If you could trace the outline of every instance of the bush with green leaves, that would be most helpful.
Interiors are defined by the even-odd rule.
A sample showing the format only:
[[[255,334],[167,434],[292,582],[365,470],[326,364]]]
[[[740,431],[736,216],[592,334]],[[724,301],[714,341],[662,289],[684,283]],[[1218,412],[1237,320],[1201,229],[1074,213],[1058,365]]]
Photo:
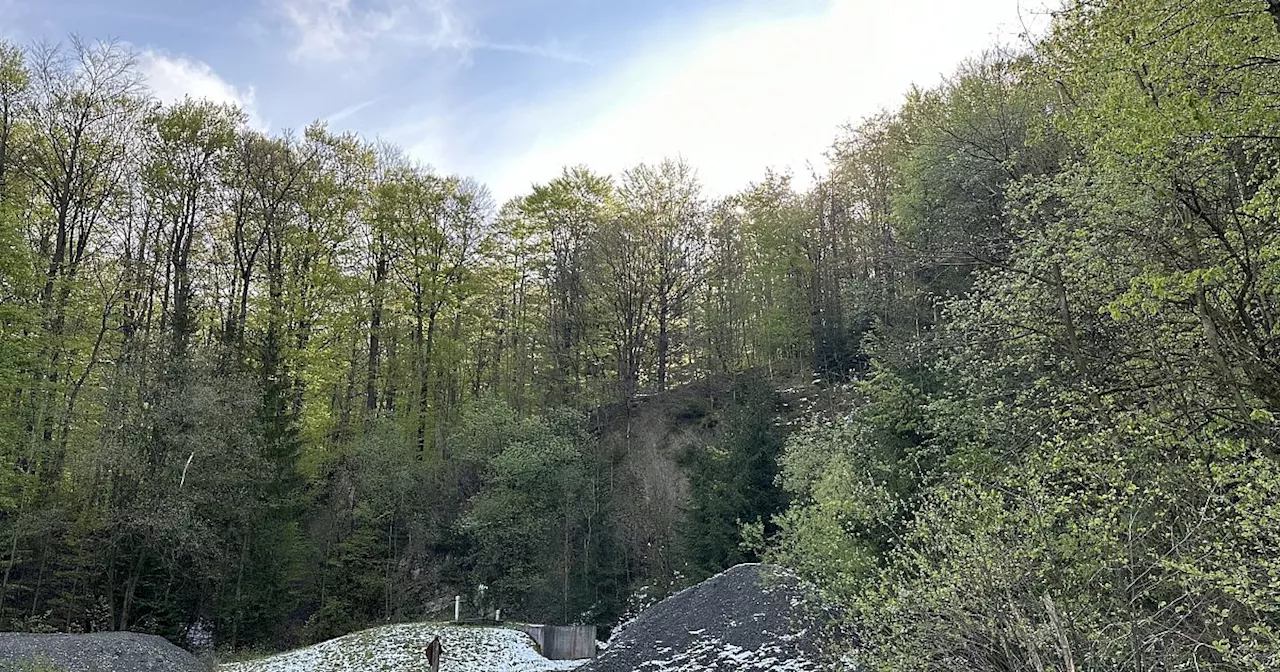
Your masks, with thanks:
[[[932,152],[931,174],[945,180],[973,157],[997,157],[1012,178],[999,187],[1002,207],[988,216],[999,244],[966,233],[972,210],[951,208],[935,219],[936,187],[905,179],[891,196],[902,204],[892,225],[920,276],[969,258],[964,292],[931,294],[936,321],[904,334],[892,315],[876,328],[873,371],[846,412],[814,419],[786,444],[784,480],[796,503],[780,520],[773,556],[799,568],[850,607],[862,641],[858,656],[866,668],[882,670],[1202,670],[1256,672],[1280,668],[1280,386],[1280,254],[1280,216],[1274,196],[1280,177],[1280,113],[1274,63],[1280,52],[1280,32],[1263,2],[1120,0],[1064,5],[1047,39],[1019,62],[1008,85],[1043,96],[1020,124],[1026,136],[991,134],[983,122],[1007,113],[1000,96],[972,97],[980,88],[950,82],[926,100],[953,112],[921,120],[910,106],[897,121],[920,148],[954,145],[960,159]],[[1044,150],[1052,140],[1059,162],[1022,172],[1012,158]],[[920,257],[920,240],[951,246],[946,255]]]

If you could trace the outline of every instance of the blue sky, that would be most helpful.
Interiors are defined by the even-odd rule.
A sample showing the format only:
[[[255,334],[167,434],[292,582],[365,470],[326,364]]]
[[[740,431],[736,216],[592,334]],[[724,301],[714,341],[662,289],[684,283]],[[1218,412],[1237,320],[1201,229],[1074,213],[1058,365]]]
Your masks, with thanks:
[[[792,170],[801,178],[816,166],[841,124],[896,105],[912,83],[931,85],[963,59],[997,42],[1016,42],[1023,22],[1043,24],[1043,0],[647,0],[0,0],[0,35],[22,42],[64,39],[68,34],[124,40],[140,52],[140,65],[160,98],[173,99],[189,94],[239,102],[263,129],[299,128],[314,119],[327,119],[334,128],[389,140],[438,170],[475,176],[503,200],[557,175],[563,165],[583,163],[610,174],[638,163],[680,154],[694,164],[711,194],[729,193],[760,177],[767,167]]]

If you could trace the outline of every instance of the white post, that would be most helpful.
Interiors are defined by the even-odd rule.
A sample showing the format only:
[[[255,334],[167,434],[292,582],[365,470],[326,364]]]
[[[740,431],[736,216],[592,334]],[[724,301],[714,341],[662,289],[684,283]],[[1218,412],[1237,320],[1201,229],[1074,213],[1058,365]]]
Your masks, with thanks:
[[[501,622],[501,609],[497,609],[496,612],[495,617],[495,621]]]
[[[460,615],[461,599],[460,595],[455,595],[455,607],[454,620],[455,622],[460,620]]]

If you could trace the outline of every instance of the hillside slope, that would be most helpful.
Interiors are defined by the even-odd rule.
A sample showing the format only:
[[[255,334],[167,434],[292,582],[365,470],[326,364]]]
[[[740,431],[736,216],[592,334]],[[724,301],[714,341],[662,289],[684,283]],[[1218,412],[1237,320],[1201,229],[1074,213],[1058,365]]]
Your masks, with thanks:
[[[601,409],[594,417],[600,444],[610,455],[612,473],[609,482],[611,516],[610,525],[629,558],[628,571],[638,578],[632,586],[661,585],[672,580],[674,572],[694,573],[698,579],[707,576],[690,567],[690,512],[695,508],[696,464],[713,448],[724,451],[749,449],[740,443],[748,428],[744,418],[758,418],[776,427],[778,436],[785,436],[786,426],[809,408],[812,386],[806,385],[806,376],[777,380],[751,375],[719,375],[677,386],[665,391]],[[743,520],[768,519],[776,510],[741,512]],[[739,488],[736,494],[749,498],[759,489],[741,493],[742,483],[725,483],[725,487]],[[711,571],[734,563],[731,559],[706,568]],[[736,532],[734,516],[727,519]],[[725,444],[738,438],[739,445]],[[760,450],[757,442],[749,450]]]

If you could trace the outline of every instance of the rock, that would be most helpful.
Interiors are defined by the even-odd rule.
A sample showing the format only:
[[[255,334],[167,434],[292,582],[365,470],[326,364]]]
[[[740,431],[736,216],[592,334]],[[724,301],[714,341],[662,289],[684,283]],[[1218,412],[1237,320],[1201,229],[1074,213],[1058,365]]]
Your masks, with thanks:
[[[669,597],[641,613],[627,628],[615,637],[595,661],[581,668],[579,672],[728,672],[732,671],[809,672],[830,669],[822,650],[833,633],[828,626],[832,620],[814,596],[793,573],[779,567],[745,563]]]
[[[58,634],[0,633],[0,671],[31,669],[32,663],[49,663],[59,672],[171,672],[208,672],[208,667],[191,654],[158,636],[123,632],[112,632],[79,635]],[[42,672],[46,668],[34,667]]]

